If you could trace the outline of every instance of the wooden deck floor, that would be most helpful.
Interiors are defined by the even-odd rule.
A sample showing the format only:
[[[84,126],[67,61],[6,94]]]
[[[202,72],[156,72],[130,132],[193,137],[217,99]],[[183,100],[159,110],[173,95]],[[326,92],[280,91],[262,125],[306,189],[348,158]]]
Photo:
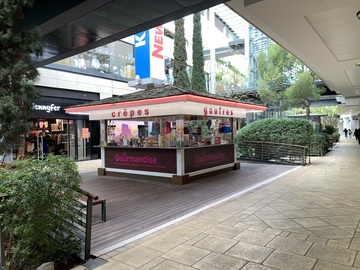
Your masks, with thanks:
[[[94,172],[82,174],[83,178],[82,188],[106,200],[107,204],[107,222],[102,223],[100,213],[100,205],[94,206],[93,217],[94,223],[92,237],[92,248],[91,253],[96,254],[109,247],[132,237],[161,225],[196,210],[209,204],[237,193],[246,188],[263,181],[281,174],[294,168],[293,166],[285,165],[246,163],[241,163],[241,170],[226,172],[215,176],[204,178],[182,186],[172,184],[169,182],[131,179],[123,177],[99,176]]]

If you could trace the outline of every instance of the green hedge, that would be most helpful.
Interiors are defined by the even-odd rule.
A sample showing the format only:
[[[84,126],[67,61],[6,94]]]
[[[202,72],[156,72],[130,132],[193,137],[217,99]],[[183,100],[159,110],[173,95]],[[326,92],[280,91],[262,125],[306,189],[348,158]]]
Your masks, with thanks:
[[[274,142],[307,146],[309,145],[310,139],[313,132],[312,125],[305,119],[293,119],[284,118],[280,119],[266,119],[258,120],[244,127],[238,131],[237,136],[237,141],[259,141]]]
[[[6,252],[5,269],[16,270],[23,270],[34,269],[46,261],[53,261],[57,264],[65,263],[79,248],[79,243],[73,235],[71,222],[75,221],[77,217],[73,207],[77,196],[76,191],[80,187],[81,177],[74,161],[62,156],[48,155],[42,162],[35,159],[18,160],[9,166],[0,169],[0,191],[9,195],[8,199],[0,203],[0,207],[3,212],[3,228],[5,236]]]

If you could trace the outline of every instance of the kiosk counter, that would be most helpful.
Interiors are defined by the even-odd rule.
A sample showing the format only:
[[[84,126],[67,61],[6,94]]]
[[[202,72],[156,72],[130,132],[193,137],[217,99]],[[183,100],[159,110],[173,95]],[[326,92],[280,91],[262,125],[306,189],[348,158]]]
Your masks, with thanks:
[[[233,99],[171,87],[166,87],[139,91],[134,93],[75,106],[65,109],[68,114],[88,114],[90,120],[100,120],[101,128],[101,151],[102,167],[97,169],[99,174],[134,174],[168,178],[177,184],[184,184],[203,176],[235,169],[240,169],[240,164],[236,159],[236,145],[234,141],[236,133],[236,119],[244,118],[247,112],[262,111],[266,110],[265,106],[237,101]]]

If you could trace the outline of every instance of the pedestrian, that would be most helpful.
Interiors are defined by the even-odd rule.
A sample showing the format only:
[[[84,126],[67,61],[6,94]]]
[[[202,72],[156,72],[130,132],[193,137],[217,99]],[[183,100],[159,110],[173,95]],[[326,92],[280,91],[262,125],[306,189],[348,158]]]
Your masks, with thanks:
[[[358,140],[359,138],[359,130],[356,128],[355,127],[354,133],[355,139]]]
[[[170,70],[169,66],[166,66],[165,70],[165,74],[167,82],[169,82],[170,78]]]
[[[348,138],[348,131],[346,127],[343,131],[345,135],[346,138]]]
[[[352,133],[351,129],[348,129],[348,134],[350,139],[352,135]]]

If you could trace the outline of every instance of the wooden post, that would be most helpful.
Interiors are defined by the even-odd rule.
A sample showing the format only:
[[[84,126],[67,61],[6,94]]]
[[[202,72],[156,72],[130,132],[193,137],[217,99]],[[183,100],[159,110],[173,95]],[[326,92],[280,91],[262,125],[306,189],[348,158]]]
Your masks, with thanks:
[[[86,225],[85,240],[85,259],[86,261],[90,259],[91,246],[92,222],[92,207],[93,198],[89,196],[87,198],[86,221]]]

